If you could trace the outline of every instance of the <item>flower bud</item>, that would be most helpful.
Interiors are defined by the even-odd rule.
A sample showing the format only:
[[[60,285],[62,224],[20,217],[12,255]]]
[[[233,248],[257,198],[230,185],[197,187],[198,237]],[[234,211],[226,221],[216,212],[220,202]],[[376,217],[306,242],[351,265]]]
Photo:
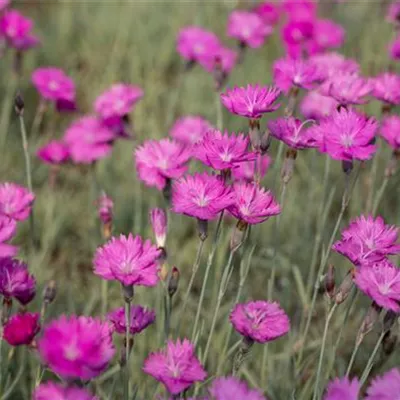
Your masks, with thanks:
[[[247,229],[248,223],[242,220],[239,220],[232,232],[232,234],[230,244],[230,250],[233,252],[238,250],[243,243],[246,235],[246,231]]]
[[[131,302],[134,296],[134,289],[133,285],[122,285],[122,290],[125,303],[126,302]]]
[[[201,241],[205,241],[208,236],[208,222],[207,220],[197,219],[198,225],[198,231],[199,237]]]
[[[335,297],[334,296],[335,284],[335,276],[334,278],[335,273],[335,269],[333,264],[329,264],[327,273],[325,276],[325,282],[324,282],[326,294],[331,298]]]
[[[260,149],[262,155],[266,154],[267,153],[270,146],[272,140],[272,136],[271,136],[269,131],[266,131],[261,138]]]
[[[382,309],[380,306],[379,306],[374,302],[373,302],[370,307],[362,323],[358,332],[356,341],[360,344],[363,340],[366,335],[372,330],[376,322],[378,321],[380,313]]]
[[[173,266],[171,273],[168,284],[168,293],[171,298],[173,297],[173,296],[176,292],[178,288],[180,275],[178,268],[174,267]]]
[[[293,175],[294,167],[294,162],[297,156],[297,151],[294,149],[288,149],[286,153],[286,155],[281,172],[282,181],[286,184],[289,182]]]
[[[15,97],[14,102],[15,110],[18,116],[20,116],[23,114],[24,108],[24,101],[22,96],[20,92],[18,91]]]
[[[400,150],[394,150],[390,160],[389,161],[386,167],[385,172],[385,177],[388,178],[389,178],[394,175],[397,169],[397,165],[400,158]]]
[[[107,240],[111,238],[112,230],[113,208],[114,205],[112,199],[103,192],[102,194],[96,202],[98,209],[98,214],[99,218],[102,223],[103,237]]]
[[[354,285],[353,280],[353,270],[351,269],[345,277],[338,289],[335,296],[335,300],[336,304],[340,304],[344,301],[345,301],[348,296]]]
[[[157,245],[160,249],[165,247],[167,232],[167,216],[164,210],[159,208],[155,208],[150,211],[150,220],[151,224],[155,237]]]
[[[126,338],[124,338],[124,344],[125,345],[121,346],[120,354],[120,358],[119,363],[121,367],[124,367],[126,364]],[[129,356],[133,347],[134,343],[134,338],[130,336],[129,341],[128,356]]]
[[[261,146],[260,122],[258,119],[257,119],[250,119],[249,122],[249,136],[252,147],[254,151],[259,151]]]
[[[43,301],[47,304],[51,304],[54,300],[56,296],[57,289],[55,280],[50,280],[45,286],[43,292]]]
[[[348,175],[350,174],[353,168],[353,161],[343,160],[342,163],[342,169],[345,174]]]
[[[164,263],[163,262],[159,271],[159,276],[162,281],[165,281],[167,279],[168,273],[168,268],[165,262]]]

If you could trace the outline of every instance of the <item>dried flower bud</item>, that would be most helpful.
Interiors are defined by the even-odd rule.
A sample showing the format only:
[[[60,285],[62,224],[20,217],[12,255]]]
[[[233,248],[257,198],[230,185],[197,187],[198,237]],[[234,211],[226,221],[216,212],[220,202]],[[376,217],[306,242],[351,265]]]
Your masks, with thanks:
[[[122,290],[125,303],[126,302],[131,302],[134,296],[134,289],[133,285],[122,285]]]
[[[394,150],[385,170],[385,177],[388,178],[389,178],[394,175],[397,169],[397,165],[399,160],[400,160],[400,150]]]
[[[161,266],[159,273],[159,276],[162,281],[165,281],[167,279],[168,273],[169,272],[166,263],[163,263]]]
[[[353,270],[351,269],[345,277],[338,289],[335,296],[335,300],[336,304],[341,304],[348,296],[354,285],[353,280]]]
[[[384,336],[382,344],[382,346],[384,353],[388,356],[393,353],[394,349],[396,348],[397,340],[397,335],[392,332],[393,331],[388,331]]]
[[[380,313],[382,309],[380,306],[379,306],[374,302],[373,302],[370,307],[362,323],[358,332],[356,341],[360,344],[363,340],[366,335],[372,330],[376,322],[378,321]]]
[[[43,292],[43,301],[47,304],[51,304],[54,300],[56,296],[57,290],[56,281],[54,280],[50,280],[45,286]]]
[[[262,155],[266,154],[268,151],[272,140],[272,136],[271,136],[269,131],[266,131],[261,138],[260,149]]]
[[[333,264],[329,264],[327,273],[325,276],[325,282],[324,282],[326,294],[331,298],[335,297],[334,296],[335,284],[335,269]]]
[[[124,367],[126,364],[126,338],[124,338],[124,346],[121,347],[120,354],[120,358],[119,363],[120,367]],[[134,344],[134,339],[135,338],[131,337],[129,339],[129,343],[128,356],[131,352]]]
[[[288,149],[286,153],[286,155],[282,168],[281,173],[282,181],[286,184],[289,182],[293,175],[294,167],[294,162],[297,156],[297,151],[294,149]]]
[[[242,220],[239,220],[232,232],[232,234],[230,244],[230,250],[233,252],[238,250],[243,243],[246,235],[246,231],[247,229],[248,223]]]
[[[176,292],[178,288],[180,275],[178,268],[174,267],[173,266],[171,273],[168,284],[168,293],[171,298],[173,297],[173,296]]]
[[[14,102],[15,110],[18,116],[20,116],[23,114],[24,108],[24,101],[22,96],[20,92],[18,91],[15,97]]]
[[[197,219],[198,225],[198,231],[199,237],[201,241],[205,241],[208,236],[208,222],[207,220]]]
[[[254,151],[259,151],[261,147],[261,142],[260,125],[260,121],[255,119],[250,119],[249,122],[249,135],[251,144]]]
[[[167,215],[164,210],[159,208],[155,208],[150,211],[150,220],[151,224],[155,237],[157,245],[160,249],[165,247],[167,232]]]

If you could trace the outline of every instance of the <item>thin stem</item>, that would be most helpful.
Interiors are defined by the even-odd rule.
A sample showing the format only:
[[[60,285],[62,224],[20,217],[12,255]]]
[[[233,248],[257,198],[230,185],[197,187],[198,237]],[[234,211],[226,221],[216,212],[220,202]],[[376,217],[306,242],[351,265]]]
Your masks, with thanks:
[[[129,400],[129,380],[130,376],[129,369],[129,347],[130,333],[131,303],[132,302],[127,299],[125,299],[125,322],[126,326],[125,337],[125,365],[124,388],[124,398],[125,400]]]
[[[165,316],[164,323],[164,330],[165,340],[167,340],[169,336],[170,329],[170,325],[172,313],[172,300],[171,296],[169,296],[168,292],[166,289],[164,299],[165,297],[164,306],[164,312]]]
[[[101,315],[105,315],[107,310],[108,304],[108,280],[102,279],[101,282]]]
[[[25,369],[26,351],[26,346],[21,346],[22,356],[22,360],[20,360],[20,366],[14,380],[8,388],[2,392],[1,400],[5,400],[8,399],[13,392],[15,388],[20,380],[23,374]]]
[[[387,186],[389,181],[389,177],[385,176],[385,177],[377,193],[372,210],[372,214],[375,215]]]
[[[346,376],[348,377],[351,371],[353,365],[359,348],[362,342],[361,340],[356,340],[355,344],[346,372]]]
[[[223,119],[222,104],[220,99],[220,95],[219,91],[216,91],[216,98],[215,96],[216,102],[216,126],[218,130],[222,130],[223,126]]]

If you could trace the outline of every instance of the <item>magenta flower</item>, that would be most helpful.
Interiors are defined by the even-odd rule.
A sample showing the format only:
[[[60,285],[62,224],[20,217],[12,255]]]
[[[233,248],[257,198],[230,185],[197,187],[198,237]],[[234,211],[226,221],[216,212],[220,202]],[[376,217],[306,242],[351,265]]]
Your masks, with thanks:
[[[271,192],[260,187],[254,183],[248,183],[244,181],[240,182],[235,182],[233,186],[233,191],[235,196],[233,204],[227,208],[229,212],[238,219],[246,222],[250,224],[256,224],[264,222],[271,216],[278,215],[281,211],[280,207],[271,193]]]
[[[261,391],[254,389],[249,389],[246,383],[241,381],[234,377],[219,377],[214,380],[209,390],[211,394],[215,400],[231,400],[235,399],[246,400],[266,400]]]
[[[157,380],[164,384],[169,393],[174,394],[178,394],[189,388],[193,383],[202,381],[206,378],[207,374],[197,358],[195,354],[194,346],[189,340],[185,339],[182,341],[178,339],[175,343],[171,341],[167,341],[166,349],[150,354],[144,363],[144,372],[152,376]]]
[[[197,143],[201,141],[207,131],[213,129],[213,126],[207,120],[200,116],[186,116],[178,119],[174,124],[169,133],[171,137],[183,143],[188,145],[192,145]]]
[[[10,257],[14,257],[18,252],[18,248],[7,243],[5,243],[9,241],[15,236],[16,232],[17,225],[16,221],[4,215],[0,215],[0,258]]]
[[[313,0],[283,0],[282,2],[283,10],[287,13],[290,20],[295,21],[312,21],[316,18],[317,10],[317,2]]]
[[[167,234],[167,215],[164,210],[159,208],[155,208],[150,211],[150,220],[153,231],[155,236],[156,242],[158,247],[165,247],[166,240]]]
[[[273,69],[274,84],[285,93],[288,93],[293,87],[297,87],[306,89],[310,89],[314,88],[315,84],[321,82],[322,78],[317,67],[312,63],[299,59],[283,58],[274,62]]]
[[[377,304],[385,309],[394,311],[396,313],[400,313],[400,268],[395,267],[389,260],[385,259],[370,265],[362,266],[355,271],[354,281],[358,288],[368,296]]]
[[[15,298],[23,305],[28,304],[34,297],[36,293],[36,281],[34,277],[30,275],[26,264],[20,261],[9,258],[0,258],[0,293],[7,299]]]
[[[313,90],[306,93],[302,100],[300,104],[300,110],[303,116],[308,119],[320,120],[330,115],[337,109],[338,105],[337,101],[331,97],[322,95],[317,90]]]
[[[313,38],[308,44],[308,50],[310,54],[320,53],[326,50],[341,47],[345,39],[345,31],[343,27],[328,19],[322,19],[320,20],[316,20],[314,24]]]
[[[367,118],[353,110],[342,109],[337,111],[330,117],[320,123],[320,131],[324,133],[320,150],[325,153],[328,153],[333,159],[350,161],[354,159],[363,160],[370,159],[376,150],[376,146],[372,144],[378,127],[377,121],[373,117]]]
[[[173,186],[172,199],[172,210],[177,213],[183,214],[203,220],[211,220],[217,217],[219,213],[234,203],[234,195],[231,189],[225,185],[221,177],[208,174],[205,172],[186,176],[175,182]]]
[[[120,235],[119,238],[114,237],[103,246],[97,249],[94,260],[94,273],[104,279],[109,280],[117,280],[126,286],[134,285],[151,286],[155,286],[158,281],[157,260],[161,252],[148,240],[144,241],[140,236],[133,237],[131,233],[129,236]]]
[[[319,72],[325,79],[332,78],[339,73],[342,74],[358,74],[360,70],[359,64],[354,60],[345,58],[342,54],[334,52],[330,52],[328,53],[317,54],[310,57],[309,61],[316,66]]]
[[[136,167],[139,178],[147,185],[151,187],[155,187],[160,190],[164,189],[169,179],[178,179],[186,172],[187,168],[186,164],[189,160],[191,156],[191,151],[183,144],[174,140],[165,138],[160,140],[149,140],[135,150]]]
[[[276,302],[258,301],[253,301],[243,304],[236,304],[230,315],[230,320],[235,330],[245,337],[254,341],[261,343],[265,343],[276,339],[286,334],[290,328],[290,322],[288,317]]]
[[[395,60],[399,60],[400,58],[400,35],[398,35],[389,45],[389,54],[391,58]]]
[[[400,149],[400,118],[396,115],[388,116],[383,119],[380,131],[380,135],[388,142],[390,146],[392,146],[394,150]]]
[[[7,7],[9,6],[10,0],[0,0],[0,11],[2,11]]]
[[[280,90],[274,87],[262,87],[258,85],[251,85],[249,84],[245,87],[236,87],[226,90],[226,92],[221,94],[221,100],[223,104],[231,113],[243,116],[248,118],[255,119],[261,118],[262,114],[275,111],[279,108],[279,104],[274,104],[280,95]]]
[[[63,141],[52,140],[38,150],[37,155],[44,163],[51,164],[61,164],[67,162],[69,158],[69,151],[68,147]]]
[[[238,53],[230,48],[221,45],[217,47],[213,47],[203,58],[199,59],[199,63],[207,72],[212,73],[217,71],[221,71],[225,76],[229,74],[232,70],[236,64],[238,57]]]
[[[290,48],[296,48],[300,46],[313,37],[314,27],[313,21],[304,20],[300,21],[291,20],[283,26],[281,33],[282,39],[286,46]],[[301,50],[301,47],[298,48]]]
[[[100,220],[103,224],[107,224],[111,222],[113,217],[113,211],[114,203],[112,199],[103,192],[97,201],[98,215]]]
[[[0,215],[5,215],[15,220],[20,221],[26,220],[29,216],[33,203],[35,199],[35,195],[25,188],[14,183],[10,183],[6,182],[0,184]]]
[[[261,18],[256,13],[242,10],[235,10],[229,15],[228,22],[227,35],[240,41],[241,44],[254,48],[260,47],[264,42],[266,37],[271,34],[273,30],[271,26],[265,24]]]
[[[327,391],[324,397],[324,400],[358,400],[359,396],[360,388],[360,383],[356,378],[352,380],[346,377],[340,379],[338,378],[335,379],[328,384]]]
[[[133,335],[138,334],[154,322],[155,318],[155,312],[151,310],[146,309],[139,305],[132,305],[130,315],[130,333]],[[122,334],[126,334],[125,314],[123,306],[111,312],[107,315],[107,319],[112,323],[117,333]]]
[[[30,345],[36,335],[40,331],[39,317],[39,313],[19,313],[12,316],[6,323],[4,327],[3,336],[4,340],[9,344],[13,346],[26,345]]]
[[[254,180],[255,172],[255,161],[247,161],[241,163],[237,165],[231,170],[233,178],[238,181],[243,180],[250,182]],[[261,177],[264,177],[272,163],[272,158],[266,154],[261,157]]]
[[[86,389],[79,388],[74,386],[65,386],[51,382],[39,384],[39,386],[35,389],[32,400],[98,400],[98,398],[89,393]]]
[[[394,400],[398,395],[400,391],[400,370],[397,368],[393,368],[382,376],[374,379],[367,390],[365,400]]]
[[[393,73],[384,73],[373,79],[373,90],[372,95],[377,99],[391,105],[396,105],[400,104],[400,75]]]
[[[386,17],[387,21],[392,23],[397,24],[400,22],[400,1],[393,1],[390,5],[388,9],[387,15]]]
[[[273,136],[277,139],[282,141],[292,148],[297,149],[303,149],[315,147],[318,145],[315,138],[311,135],[309,130],[304,127],[305,123],[300,120],[293,117],[282,117],[275,120],[269,121],[267,126]]]
[[[260,3],[254,8],[254,12],[260,17],[265,24],[271,26],[275,25],[279,22],[280,16],[280,9],[279,5],[274,2],[270,1],[265,1],[261,3]]]

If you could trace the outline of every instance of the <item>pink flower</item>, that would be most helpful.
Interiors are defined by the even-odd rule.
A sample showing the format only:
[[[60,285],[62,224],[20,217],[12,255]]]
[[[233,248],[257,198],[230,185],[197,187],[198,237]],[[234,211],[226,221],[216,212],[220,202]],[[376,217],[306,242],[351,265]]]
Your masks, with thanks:
[[[354,159],[361,160],[366,160],[371,158],[376,150],[376,146],[370,143],[374,140],[378,125],[377,121],[373,117],[367,118],[353,110],[342,109],[334,113],[320,124],[320,130],[324,133],[320,150],[325,153],[328,153],[333,159],[350,161]]]
[[[307,44],[308,50],[310,54],[320,53],[326,50],[339,47],[343,44],[345,37],[345,31],[343,27],[339,25],[328,19],[323,19],[319,20],[315,20],[314,27],[313,37],[311,41]]]
[[[265,24],[271,26],[275,25],[279,22],[280,16],[280,6],[274,2],[270,1],[265,1],[261,3],[260,3],[254,8],[254,12],[262,19]]]
[[[384,73],[373,79],[373,91],[372,95],[379,100],[392,105],[396,105],[400,104],[400,77],[398,74],[390,73]]]
[[[302,100],[300,104],[300,110],[303,116],[308,119],[320,120],[332,114],[336,110],[338,106],[338,102],[334,99],[328,96],[321,95],[317,90],[313,90],[306,93]]]
[[[139,305],[132,305],[130,313],[130,331],[131,335],[138,334],[154,322],[155,318],[155,312],[151,310],[146,309]],[[107,319],[112,323],[117,333],[122,334],[126,333],[125,315],[124,306],[111,312],[107,315]]]
[[[160,140],[149,140],[135,150],[136,167],[139,178],[147,185],[162,190],[167,185],[167,181],[171,179],[178,179],[186,172],[187,168],[186,164],[189,160],[191,156],[191,151],[183,144],[174,140],[165,138]]]
[[[391,146],[396,150],[400,149],[400,119],[397,115],[393,115],[384,118],[381,127],[380,134],[389,144]]]
[[[235,399],[246,400],[267,400],[262,394],[262,392],[256,389],[249,389],[246,383],[241,381],[234,377],[217,377],[213,382],[210,389],[210,393],[215,400],[231,400]]]
[[[316,18],[317,10],[317,2],[313,0],[283,0],[282,2],[283,10],[287,13],[290,20],[295,21],[304,21],[308,20],[312,21]]]
[[[34,297],[36,293],[36,281],[34,277],[30,275],[26,264],[20,261],[9,258],[0,258],[0,293],[7,299],[15,298],[23,305],[28,304]]]
[[[394,400],[398,395],[400,391],[400,370],[397,368],[393,368],[382,376],[374,379],[367,390],[365,400]]]
[[[255,172],[255,161],[245,161],[247,162],[242,162],[235,166],[232,170],[232,175],[234,179],[239,181],[242,180],[248,181],[250,182],[254,180]],[[268,154],[262,156],[261,161],[261,177],[264,177],[269,168],[272,163],[272,159]]]
[[[249,84],[245,87],[235,87],[232,89],[227,89],[226,92],[221,94],[221,100],[223,104],[231,113],[243,116],[248,118],[255,119],[261,118],[264,113],[272,112],[278,109],[280,105],[274,104],[280,95],[280,91],[274,87],[261,87],[258,85],[251,85]]]
[[[354,281],[358,288],[362,291],[380,306],[388,310],[392,310],[396,313],[400,313],[400,269],[395,267],[389,260],[385,259],[372,264],[362,266],[355,271]]]
[[[12,316],[7,322],[4,327],[3,336],[5,341],[12,346],[27,345],[31,344],[34,338],[40,329],[39,318],[39,313],[27,313],[19,313]]]
[[[225,76],[229,74],[232,70],[236,64],[238,56],[237,52],[227,47],[221,46],[214,47],[198,61],[200,64],[207,72],[212,73],[220,70]]]
[[[166,349],[151,354],[144,362],[144,372],[152,376],[157,380],[164,384],[167,390],[172,394],[178,394],[189,388],[194,382],[202,381],[206,378],[207,374],[197,358],[195,354],[194,346],[189,340],[185,339],[181,341],[178,339],[175,343],[171,341],[167,341]]]
[[[260,17],[256,13],[247,11],[235,10],[229,15],[228,22],[227,35],[238,40],[243,44],[252,48],[257,48],[263,45],[266,37],[272,33],[272,27],[266,25]]]
[[[398,35],[389,45],[389,54],[391,58],[395,60],[399,60],[400,58],[400,35]]]
[[[14,257],[18,252],[18,248],[14,246],[5,243],[9,241],[15,236],[16,232],[17,224],[15,220],[3,215],[0,215],[0,258],[10,257]]]
[[[114,354],[115,350],[112,341],[112,330],[110,324],[99,319],[81,316],[73,316],[67,317],[63,315],[56,320],[52,321],[44,327],[42,336],[38,342],[38,348],[39,354],[43,362],[55,373],[65,379],[74,378],[85,380],[91,379],[102,373],[107,367]]]
[[[203,137],[207,131],[213,129],[213,126],[207,120],[200,116],[186,116],[178,119],[174,124],[169,133],[171,137],[183,143],[188,145],[192,145],[197,143],[202,140]]]
[[[243,304],[236,304],[230,315],[230,320],[235,330],[245,337],[254,341],[261,343],[265,343],[276,339],[286,334],[290,329],[290,322],[288,317],[276,302],[258,301],[253,301]]]
[[[68,147],[63,141],[52,140],[38,150],[37,155],[44,163],[51,164],[61,164],[67,162],[69,158],[69,152]]]
[[[4,10],[5,8],[9,6],[10,0],[0,0],[0,11]]]
[[[327,391],[324,397],[324,400],[358,400],[359,396],[360,388],[360,383],[356,378],[352,380],[346,377],[340,379],[338,378],[335,379],[328,384]]]
[[[103,224],[107,224],[111,222],[113,217],[113,210],[114,204],[112,199],[104,193],[103,192],[97,201],[98,213],[98,215],[100,220]]]
[[[33,396],[33,400],[98,400],[98,398],[94,396],[84,389],[73,386],[64,387],[63,385],[58,384],[51,382],[47,382],[39,385],[35,390]]]
[[[94,261],[94,273],[104,279],[109,280],[117,280],[126,286],[134,285],[151,286],[155,286],[158,282],[157,260],[160,255],[160,251],[148,240],[144,241],[140,236],[133,237],[131,233],[129,236],[120,235],[119,238],[114,237],[104,245],[96,250]]]
[[[400,22],[400,1],[393,1],[390,5],[388,9],[387,15],[386,17],[387,21],[392,23],[397,24]]]
[[[150,211],[150,220],[155,237],[156,241],[158,247],[165,247],[166,238],[167,234],[167,215],[164,210],[159,208],[155,208]]]
[[[314,64],[317,68],[319,72],[325,79],[332,78],[339,73],[342,74],[358,74],[360,70],[359,64],[354,60],[350,59],[346,59],[342,54],[334,52],[325,53],[319,54],[314,55],[309,58],[310,63]]]
[[[313,37],[314,27],[314,23],[311,21],[294,21],[292,20],[283,26],[281,33],[282,39],[286,46],[290,47],[293,46],[299,46],[305,43],[305,42]],[[301,47],[299,49],[301,52]]]
[[[395,226],[385,225],[383,218],[379,217],[375,218],[371,216],[361,216],[350,223],[349,227],[342,231],[342,239],[334,244],[332,248],[349,259],[354,265],[359,265],[381,260],[389,255],[400,253],[400,244],[398,240],[399,229]]]
[[[271,135],[287,144],[289,146],[295,149],[303,149],[315,147],[318,145],[315,138],[311,135],[309,130],[304,127],[305,123],[300,120],[293,117],[282,117],[275,120],[269,121],[267,126],[271,133]]]
[[[226,186],[220,176],[209,175],[205,172],[186,176],[175,182],[173,186],[172,199],[172,210],[177,213],[183,214],[203,220],[210,220],[216,218],[219,213],[231,205],[234,200],[234,195],[229,187]]]
[[[29,216],[35,197],[35,195],[25,188],[14,183],[9,183],[8,182],[0,184],[0,215],[5,215],[15,220],[20,221],[26,220]]]
[[[223,133],[217,130],[210,130],[205,135],[202,141],[197,144],[194,148],[194,156],[206,165],[216,170],[225,170],[234,168],[239,163],[256,159],[256,154],[248,151],[249,142],[249,138],[241,133],[237,136],[233,134],[229,136],[227,130]]]

